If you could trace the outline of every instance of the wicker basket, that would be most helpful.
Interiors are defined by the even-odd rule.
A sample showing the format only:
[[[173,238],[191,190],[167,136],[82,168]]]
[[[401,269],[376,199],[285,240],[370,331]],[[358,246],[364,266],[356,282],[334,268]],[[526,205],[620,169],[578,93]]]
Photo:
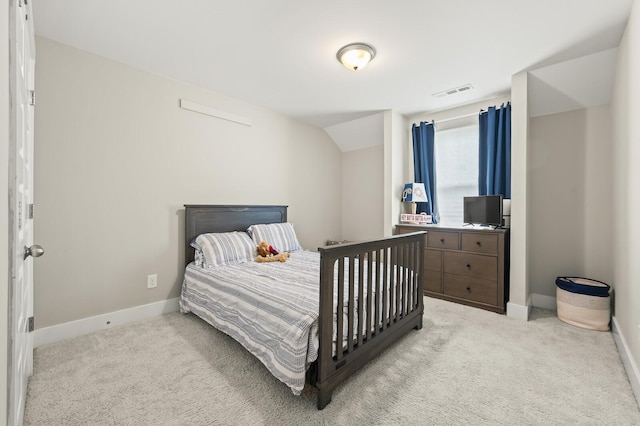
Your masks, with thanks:
[[[608,284],[595,280],[577,277],[558,277],[556,280],[557,314],[559,319],[569,324],[587,329],[602,331],[608,331],[610,324],[610,287]]]

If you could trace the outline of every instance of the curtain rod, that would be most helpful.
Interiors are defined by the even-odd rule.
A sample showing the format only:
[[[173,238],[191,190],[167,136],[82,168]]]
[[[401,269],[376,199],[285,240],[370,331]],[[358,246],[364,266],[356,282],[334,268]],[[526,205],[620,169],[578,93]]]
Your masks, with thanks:
[[[446,119],[436,120],[433,119],[429,121],[435,122],[433,123],[435,124],[442,123],[455,120],[466,118],[474,116],[479,116],[481,113],[486,112],[484,109],[480,109],[480,111],[461,115],[459,116],[447,118]],[[496,108],[496,110],[500,110],[505,103],[502,103],[501,108]],[[509,100],[506,104],[510,104]],[[425,120],[421,120],[421,122],[423,121]]]
[[[442,123],[455,120],[476,116],[477,118],[482,111],[482,110],[479,112],[477,112],[466,114],[459,116],[449,118],[440,120],[433,120],[435,124]]]
[[[442,123],[455,120],[466,118],[474,116],[479,116],[479,114],[484,111],[480,109],[480,112],[476,112],[462,115],[454,117],[438,120],[434,120],[434,119],[428,121],[422,120],[419,122],[427,122],[425,123],[434,122],[435,125],[436,124]]]

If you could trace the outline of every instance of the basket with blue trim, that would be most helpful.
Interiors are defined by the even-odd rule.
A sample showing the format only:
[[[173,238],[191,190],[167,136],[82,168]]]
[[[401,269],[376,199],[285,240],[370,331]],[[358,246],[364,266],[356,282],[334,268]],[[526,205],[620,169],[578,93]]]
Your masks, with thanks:
[[[602,331],[608,331],[610,326],[610,286],[603,282],[591,279],[578,277],[557,277],[556,282],[557,314],[559,319],[569,324],[588,329]]]

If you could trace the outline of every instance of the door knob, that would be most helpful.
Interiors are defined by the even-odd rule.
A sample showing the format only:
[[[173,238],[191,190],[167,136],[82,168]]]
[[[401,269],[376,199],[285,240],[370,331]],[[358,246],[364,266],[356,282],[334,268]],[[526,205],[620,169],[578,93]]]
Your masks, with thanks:
[[[33,245],[30,247],[25,247],[24,250],[24,259],[25,259],[29,256],[31,256],[35,258],[43,255],[45,251],[44,250],[41,246],[37,245]]]

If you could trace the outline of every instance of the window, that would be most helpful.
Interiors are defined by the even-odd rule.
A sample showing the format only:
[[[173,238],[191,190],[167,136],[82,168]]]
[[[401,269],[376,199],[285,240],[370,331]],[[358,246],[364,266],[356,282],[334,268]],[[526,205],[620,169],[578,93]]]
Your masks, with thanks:
[[[479,125],[464,126],[435,132],[436,191],[441,224],[450,225],[461,225],[463,221],[463,196],[478,196],[478,147]]]

